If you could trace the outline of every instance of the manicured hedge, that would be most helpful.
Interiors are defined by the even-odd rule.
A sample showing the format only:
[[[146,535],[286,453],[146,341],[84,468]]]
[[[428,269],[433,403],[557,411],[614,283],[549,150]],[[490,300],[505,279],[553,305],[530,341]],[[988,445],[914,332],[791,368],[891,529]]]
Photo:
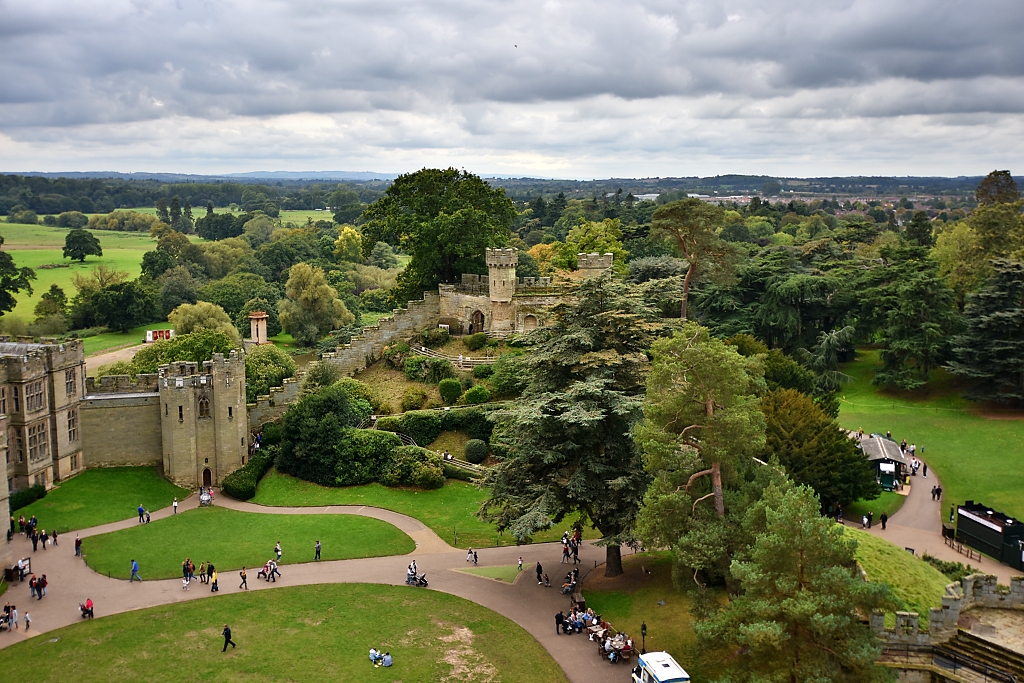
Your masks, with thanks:
[[[491,395],[488,389],[482,385],[478,385],[468,390],[464,395],[465,402],[469,404],[475,404],[484,403],[490,400]]]
[[[438,388],[442,399],[445,403],[450,405],[456,403],[463,393],[462,383],[458,380],[453,378],[442,379],[438,384]]]
[[[411,387],[404,392],[400,405],[403,411],[417,410],[423,407],[427,400],[427,393],[421,388]]]
[[[45,497],[47,492],[45,486],[41,485],[34,485],[16,493],[10,495],[9,500],[9,508],[11,512],[27,506],[37,500]]]
[[[474,481],[474,477],[470,472],[447,462],[443,462],[443,466],[444,476],[449,479],[457,479],[469,482]]]
[[[480,332],[470,335],[464,336],[462,340],[467,349],[474,351],[478,350],[484,347],[488,340],[486,333]]]
[[[441,358],[435,358],[414,355],[407,358],[404,364],[404,373],[409,380],[435,384],[443,379],[455,377],[456,373],[454,368],[448,360]]]
[[[484,441],[477,439],[470,439],[465,445],[464,454],[467,461],[473,464],[480,464],[486,459],[488,451],[487,445]]]
[[[393,451],[391,459],[382,472],[380,482],[387,486],[395,486],[408,485],[428,489],[441,488],[444,484],[445,479],[443,461],[439,455],[424,448],[416,446],[401,446]]]
[[[431,444],[443,431],[465,431],[471,438],[489,442],[493,425],[486,417],[493,408],[475,407],[453,408],[449,410],[410,411],[398,416],[389,416],[378,418],[377,429],[402,433],[409,435],[420,445]]]
[[[263,478],[273,465],[280,451],[280,447],[276,445],[264,446],[241,468],[225,477],[222,482],[222,491],[236,500],[244,501],[254,498],[259,481]]]
[[[478,379],[484,379],[490,377],[493,373],[493,369],[492,365],[488,364],[483,364],[473,367],[473,376]]]

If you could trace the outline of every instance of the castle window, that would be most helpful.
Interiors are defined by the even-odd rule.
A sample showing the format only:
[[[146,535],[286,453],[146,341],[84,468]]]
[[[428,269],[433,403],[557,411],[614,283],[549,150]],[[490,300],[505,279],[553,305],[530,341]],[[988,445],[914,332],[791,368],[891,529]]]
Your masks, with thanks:
[[[77,440],[77,410],[68,410],[67,416],[68,426],[68,436],[69,442],[73,442]]]
[[[183,406],[179,405],[178,408],[178,416],[179,422],[183,422]]]
[[[28,427],[29,455],[30,461],[36,461],[44,458],[49,455],[49,446],[46,423],[40,423]]]
[[[69,396],[76,394],[76,373],[74,369],[65,371],[65,380],[66,394]]]
[[[16,435],[16,447],[18,458],[18,463],[24,462],[24,455],[23,440],[21,434],[21,430],[19,429]]]
[[[169,415],[169,408],[168,404],[165,404],[165,416]]]
[[[44,407],[44,386],[42,381],[37,381],[27,385],[26,389],[25,398],[26,408],[28,412],[34,412],[40,410]]]
[[[73,471],[78,469],[78,456],[76,455],[72,455],[70,459],[71,469]]]
[[[229,406],[228,409],[228,415],[229,419],[233,418],[233,407]]]
[[[199,399],[199,418],[210,418],[210,410],[209,401],[206,397]]]
[[[20,408],[19,387],[14,385],[13,390],[13,412],[18,413],[20,412]]]
[[[7,410],[6,387],[2,387],[0,390],[0,414],[6,414]]]

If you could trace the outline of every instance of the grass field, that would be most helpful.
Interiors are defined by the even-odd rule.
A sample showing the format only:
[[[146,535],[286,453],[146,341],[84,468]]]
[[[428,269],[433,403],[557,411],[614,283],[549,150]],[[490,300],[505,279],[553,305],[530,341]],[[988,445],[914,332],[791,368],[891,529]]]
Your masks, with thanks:
[[[462,572],[497,580],[512,584],[522,572],[518,569],[518,565],[503,565],[501,566],[477,567],[461,570]]]
[[[28,322],[34,320],[34,308],[40,297],[53,284],[59,285],[71,299],[76,291],[71,282],[74,273],[86,274],[98,265],[104,265],[128,272],[131,279],[140,275],[142,254],[155,248],[156,242],[146,233],[91,230],[100,241],[103,251],[103,257],[88,256],[84,264],[62,258],[62,250],[68,229],[44,226],[0,223],[0,233],[5,239],[3,249],[11,254],[17,267],[29,266],[35,270],[37,279],[32,282],[33,294],[21,293],[17,296],[18,304],[12,314]],[[68,268],[39,269],[40,264],[70,264]]]
[[[322,545],[322,559],[329,560],[406,554],[414,550],[415,544],[407,535],[395,527],[379,520],[352,515],[274,515],[242,512],[213,507],[194,509],[171,517],[106,534],[84,538],[82,546],[88,565],[97,572],[120,578],[130,578],[130,560],[138,560],[142,579],[181,577],[181,561],[190,556],[198,568],[200,561],[213,561],[219,571],[236,570],[243,566],[260,567],[273,556],[274,543],[280,541],[283,551],[281,565],[314,561],[314,543],[319,539]]]
[[[906,611],[917,611],[921,625],[927,629],[929,609],[933,607],[941,607],[941,599],[949,579],[932,566],[890,542],[862,531],[846,527],[844,532],[857,540],[858,546],[855,554],[857,561],[864,570],[869,580],[888,583],[899,598],[904,602]],[[891,626],[895,619],[890,615],[886,618]]]
[[[50,530],[55,528],[62,533],[137,517],[137,508],[140,504],[152,511],[170,506],[176,495],[180,500],[191,493],[160,478],[155,467],[121,467],[88,470],[68,480],[49,492],[45,498],[36,501],[14,513],[15,517],[36,515],[40,528]]]
[[[870,384],[874,368],[879,367],[878,352],[874,350],[859,350],[855,361],[840,368],[854,380],[844,387],[839,422],[848,429],[864,428],[865,432],[884,433],[889,429],[895,439],[917,444],[919,454],[937,474],[944,488],[945,510],[953,503],[960,503],[969,499],[984,503],[1014,517],[1024,517],[1024,426],[1024,419],[989,419],[978,414],[974,406],[960,396],[953,378],[942,370],[934,372],[934,381],[926,392],[884,392]]]
[[[4,650],[5,669],[17,673],[16,679],[38,683],[107,683],[112,680],[175,683],[182,681],[318,681],[322,680],[421,683],[449,680],[548,683],[565,683],[565,675],[541,645],[514,622],[466,600],[439,592],[379,585],[347,584],[294,587],[227,595],[130,612],[79,623],[11,646]],[[392,668],[373,668],[366,655],[371,645],[391,652],[395,662]],[[237,647],[221,653],[223,624],[230,624]],[[96,603],[96,614],[103,615],[103,603]]]
[[[881,515],[884,511],[890,517],[901,508],[907,497],[897,493],[883,491],[877,499],[869,501],[857,501],[843,509],[844,519],[857,520],[870,511],[873,515],[874,524],[879,524]]]
[[[84,349],[86,356],[92,355],[122,347],[136,345],[145,342],[146,330],[165,329],[170,329],[171,325],[166,321],[143,325],[123,333],[115,331],[108,332],[84,338]]]
[[[515,544],[515,539],[507,535],[499,536],[493,526],[478,519],[475,514],[488,494],[470,483],[449,479],[441,489],[431,490],[389,488],[377,483],[358,486],[336,488],[324,487],[272,471],[261,482],[252,503],[273,506],[368,505],[391,510],[414,517],[424,523],[447,542],[458,547],[490,547]],[[563,531],[571,527],[572,521],[563,519],[562,524],[536,535],[533,540],[539,542],[559,540]],[[596,532],[584,530],[584,538],[597,538]],[[457,545],[454,537],[456,530],[458,535]]]

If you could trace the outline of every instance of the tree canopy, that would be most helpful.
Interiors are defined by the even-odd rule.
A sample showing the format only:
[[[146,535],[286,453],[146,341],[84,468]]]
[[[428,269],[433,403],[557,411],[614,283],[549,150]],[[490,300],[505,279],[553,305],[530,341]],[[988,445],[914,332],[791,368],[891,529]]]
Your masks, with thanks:
[[[19,268],[15,266],[14,260],[10,253],[5,251],[0,251],[0,315],[13,310],[17,303],[14,295],[23,290],[31,295],[33,290],[30,281],[36,279],[35,273],[31,268],[23,267]],[[4,238],[0,234],[0,248],[4,242]]]
[[[337,291],[327,283],[324,272],[321,268],[311,266],[305,263],[299,263],[292,267],[285,291],[287,297],[281,300],[278,306],[279,317],[283,329],[294,337],[297,343],[308,346],[313,344],[333,329],[354,321],[354,317],[348,310],[343,302],[337,298]]]
[[[69,231],[65,238],[65,244],[63,248],[63,257],[84,262],[86,256],[91,255],[102,256],[102,249],[98,239],[90,232],[80,228],[76,228]]]
[[[485,247],[505,246],[516,211],[501,188],[492,188],[476,175],[450,168],[445,170],[427,169],[399,176],[381,198],[367,208],[363,215],[362,238],[363,257],[370,257],[377,242],[382,241],[401,248],[413,258],[399,277],[397,297],[400,302],[421,298],[423,292],[435,288],[439,282],[452,282],[463,272],[485,272]]]

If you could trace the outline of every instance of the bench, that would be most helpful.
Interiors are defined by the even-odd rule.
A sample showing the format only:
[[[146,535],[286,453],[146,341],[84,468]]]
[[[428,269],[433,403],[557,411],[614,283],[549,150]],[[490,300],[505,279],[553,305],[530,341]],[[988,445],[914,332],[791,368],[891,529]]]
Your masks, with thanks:
[[[580,609],[586,611],[586,603],[581,591],[576,591],[571,595],[572,603]]]

